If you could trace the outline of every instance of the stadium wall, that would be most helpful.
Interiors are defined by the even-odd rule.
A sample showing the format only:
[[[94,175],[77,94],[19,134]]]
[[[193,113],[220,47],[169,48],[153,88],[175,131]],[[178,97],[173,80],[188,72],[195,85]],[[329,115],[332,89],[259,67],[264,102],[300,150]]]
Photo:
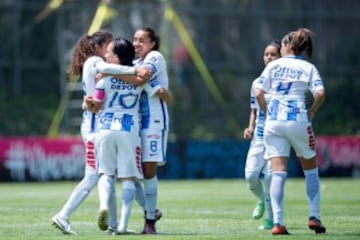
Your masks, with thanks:
[[[8,137],[0,139],[0,181],[37,181],[70,180],[80,179],[84,172],[84,148],[81,138],[75,137],[66,137],[53,139],[41,137]],[[173,142],[168,144],[167,165],[159,169],[159,179],[198,179],[221,178],[244,178],[244,171],[246,156],[249,146],[249,141],[230,140],[200,141],[192,141]],[[320,174],[325,177],[360,177],[360,136],[319,136],[317,140],[317,146]],[[303,177],[303,172],[293,152],[289,164],[289,177]]]

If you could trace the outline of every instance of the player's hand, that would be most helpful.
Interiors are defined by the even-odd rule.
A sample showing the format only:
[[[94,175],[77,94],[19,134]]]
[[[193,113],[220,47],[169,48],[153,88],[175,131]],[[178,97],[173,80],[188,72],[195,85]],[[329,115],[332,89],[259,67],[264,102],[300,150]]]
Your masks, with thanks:
[[[97,82],[102,78],[106,76],[107,76],[107,74],[99,73],[98,73],[95,78],[96,82]]]
[[[253,129],[252,129],[248,127],[249,128],[245,128],[243,137],[245,138],[243,139],[251,139],[253,134]]]
[[[146,81],[150,79],[152,75],[152,74],[151,70],[145,67],[138,67],[135,72],[137,76],[141,78],[146,80]]]
[[[311,110],[308,110],[308,117],[311,122],[314,118],[315,116],[315,111]]]

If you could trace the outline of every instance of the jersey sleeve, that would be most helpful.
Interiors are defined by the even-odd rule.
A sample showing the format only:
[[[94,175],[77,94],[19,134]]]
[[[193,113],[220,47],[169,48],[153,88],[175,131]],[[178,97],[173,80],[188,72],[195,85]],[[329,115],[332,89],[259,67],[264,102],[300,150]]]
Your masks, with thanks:
[[[270,91],[271,84],[270,79],[272,66],[271,61],[265,68],[258,79],[257,83],[255,85],[255,89],[257,88],[261,89],[267,93]]]
[[[324,89],[324,87],[322,79],[316,67],[314,65],[313,67],[311,76],[311,80],[309,84],[310,84],[309,89],[312,93],[314,96],[318,90],[323,89]]]
[[[99,102],[103,102],[105,98],[105,88],[106,78],[103,78],[99,80],[96,85],[95,90],[93,97],[94,101]]]
[[[155,94],[160,88],[165,87],[161,85],[159,80],[160,72],[164,67],[164,61],[165,61],[161,54],[155,51],[153,51],[148,54],[144,60],[143,64],[140,66],[150,69],[152,73],[152,76],[149,80],[145,87],[145,89],[148,93],[151,96]]]
[[[99,62],[103,62],[102,58],[96,56],[92,56],[86,60],[83,67],[82,76],[82,82],[84,94],[86,96],[90,96],[94,94],[95,87],[96,83],[96,77],[97,71],[96,66]]]
[[[107,63],[103,61],[102,62],[98,62],[96,65],[97,70],[101,73],[107,74],[120,75],[131,75],[135,74],[135,67],[129,66],[127,66],[116,64]]]
[[[252,83],[250,93],[250,108],[253,109],[258,109],[259,107],[259,106],[256,99],[256,87],[255,89],[258,79],[260,78],[255,79]]]

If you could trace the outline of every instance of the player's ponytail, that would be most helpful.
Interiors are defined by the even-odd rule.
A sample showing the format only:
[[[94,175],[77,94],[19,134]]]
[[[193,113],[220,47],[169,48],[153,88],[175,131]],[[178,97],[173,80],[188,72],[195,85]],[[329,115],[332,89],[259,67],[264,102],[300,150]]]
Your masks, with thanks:
[[[302,55],[304,51],[305,52],[308,58],[311,59],[313,51],[313,35],[314,35],[312,31],[306,28],[300,28],[293,34],[291,42],[291,47],[294,52],[295,55]]]

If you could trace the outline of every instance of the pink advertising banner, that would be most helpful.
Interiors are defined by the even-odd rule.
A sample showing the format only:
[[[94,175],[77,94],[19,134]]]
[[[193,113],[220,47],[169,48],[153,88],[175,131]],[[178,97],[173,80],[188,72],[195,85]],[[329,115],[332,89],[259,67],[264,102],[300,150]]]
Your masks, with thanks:
[[[353,167],[360,168],[360,136],[321,136],[317,138],[317,155],[319,161],[320,169],[326,169],[330,167]]]
[[[67,179],[82,178],[84,171],[84,146],[82,140],[79,138],[62,138],[50,139],[42,137],[7,137],[5,138],[0,138],[0,169],[5,169],[10,175],[10,179],[21,181],[28,179],[40,180],[48,180]]]
[[[84,159],[85,151],[83,143],[80,137],[67,137],[51,139],[43,137],[0,137],[0,181],[21,181],[30,180],[41,181],[71,179],[82,179],[84,172]],[[212,143],[204,142],[205,145],[212,145],[211,149],[217,149],[217,151],[212,150],[200,151],[199,145],[199,141],[195,143],[191,141],[181,144],[173,143],[169,144],[169,149],[167,153],[167,168],[163,168],[165,178],[176,178],[197,177],[189,174],[194,164],[200,164],[198,171],[205,171],[204,162],[209,161],[209,167],[217,169],[222,169],[217,177],[221,177],[236,178],[243,177],[244,171],[244,165],[249,142],[247,141],[217,141]],[[351,170],[360,170],[360,136],[319,136],[317,139],[317,149],[320,171],[328,176],[335,174],[343,174],[339,169],[347,169],[346,174],[351,176]],[[186,154],[196,146],[196,156]],[[217,160],[221,158],[222,168],[215,165],[221,162]],[[199,176],[207,177],[204,172]],[[218,149],[214,146],[223,146]],[[299,176],[296,172],[294,176]],[[182,171],[179,176],[180,169]]]

